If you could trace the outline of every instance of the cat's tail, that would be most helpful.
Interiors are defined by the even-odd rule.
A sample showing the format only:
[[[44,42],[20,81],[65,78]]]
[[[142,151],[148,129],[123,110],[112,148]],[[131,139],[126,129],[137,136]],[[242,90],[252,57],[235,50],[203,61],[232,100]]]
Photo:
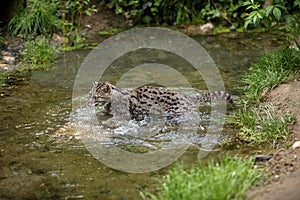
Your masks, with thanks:
[[[199,96],[198,95],[198,100],[201,102],[211,102],[213,100],[223,100],[229,103],[233,103],[233,100],[231,96],[227,93],[223,91],[214,91],[212,92],[206,93]]]

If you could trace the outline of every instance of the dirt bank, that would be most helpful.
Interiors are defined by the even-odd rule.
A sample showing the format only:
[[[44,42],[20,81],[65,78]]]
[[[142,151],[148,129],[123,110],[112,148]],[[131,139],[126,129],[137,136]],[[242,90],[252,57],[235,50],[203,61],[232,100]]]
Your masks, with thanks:
[[[274,156],[269,162],[265,163],[265,171],[269,171],[272,175],[270,181],[261,186],[252,189],[249,194],[249,199],[253,198],[259,200],[266,200],[270,199],[275,200],[300,200],[300,148],[293,149],[291,146],[293,143],[300,140],[300,79],[298,79],[284,83],[280,85],[273,90],[268,94],[266,96],[268,102],[274,105],[278,113],[289,113],[295,116],[297,121],[292,127],[292,138],[289,147],[276,151]]]

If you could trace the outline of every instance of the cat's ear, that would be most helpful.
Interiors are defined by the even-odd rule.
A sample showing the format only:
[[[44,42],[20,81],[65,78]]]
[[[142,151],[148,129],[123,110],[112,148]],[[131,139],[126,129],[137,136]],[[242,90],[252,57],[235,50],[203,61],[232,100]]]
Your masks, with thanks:
[[[99,83],[100,82],[94,81],[93,84],[93,86],[97,86]]]

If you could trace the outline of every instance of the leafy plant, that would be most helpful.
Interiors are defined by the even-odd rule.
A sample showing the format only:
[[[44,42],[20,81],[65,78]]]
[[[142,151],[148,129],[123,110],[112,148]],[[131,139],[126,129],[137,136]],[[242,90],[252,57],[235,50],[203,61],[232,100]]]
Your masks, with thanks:
[[[243,6],[247,6],[246,11],[249,10],[247,11],[251,10],[251,12],[246,14],[245,24],[244,25],[244,26],[246,30],[249,24],[253,24],[254,26],[258,26],[258,25],[263,18],[263,14],[264,10],[259,7],[261,7],[260,3],[256,2],[253,1],[255,0],[249,0],[251,1],[246,1],[243,5]]]
[[[244,199],[247,191],[252,185],[262,178],[262,174],[258,170],[253,167],[253,160],[248,158],[247,159],[241,158],[224,158],[221,162],[216,163],[210,160],[207,166],[204,162],[201,162],[199,166],[193,167],[189,170],[185,170],[180,166],[174,167],[164,179],[161,183],[161,186],[157,195],[148,193],[146,194],[142,194],[143,199],[162,200],[182,200],[199,199],[203,200],[218,199]]]
[[[67,0],[65,3],[59,0],[55,0],[58,7],[60,7],[59,13],[57,14],[61,17],[66,15],[66,19],[74,26],[78,28],[80,27],[82,16],[83,14],[90,15],[97,12],[95,5],[87,6],[90,4],[91,0]]]
[[[260,24],[262,23],[268,28],[278,24],[279,23],[283,21],[287,24],[284,26],[288,29],[289,29],[291,25],[294,28],[299,26],[299,18],[298,20],[299,14],[293,14],[293,10],[297,10],[297,5],[298,7],[298,13],[299,11],[300,5],[299,0],[295,0],[294,2],[294,6],[289,6],[289,5],[286,1],[280,0],[274,0],[271,5],[268,6],[264,8],[262,8],[262,2],[260,2],[252,0],[248,0],[242,5],[246,7],[247,14],[244,14],[245,19],[244,28],[247,29],[250,24],[256,27]]]
[[[123,14],[127,19],[131,20],[135,23],[142,22],[148,24],[156,21],[159,19],[158,15],[162,5],[165,4],[164,0],[154,0],[150,1],[140,0],[112,0],[114,1],[109,1],[108,4],[109,7],[114,9],[116,14]],[[167,0],[166,4],[168,4]]]
[[[73,46],[81,43],[85,40],[84,39],[79,33],[79,31],[83,14],[88,15],[92,15],[92,14],[97,12],[99,10],[97,10],[95,5],[90,5],[91,1],[92,0],[75,0],[77,1],[70,0],[64,1],[58,0],[54,0],[55,3],[59,9],[57,13],[57,15],[61,18],[62,22],[62,28],[63,36],[67,38],[68,38],[68,45],[69,45]]]
[[[31,41],[26,44],[26,49],[22,54],[23,63],[32,65],[34,66],[39,65],[43,66],[47,66],[51,64],[54,58],[54,55],[55,47],[49,45],[49,43],[47,39],[43,38],[38,38],[36,39]]]
[[[230,1],[225,0],[217,1],[209,0],[205,1],[195,0],[197,1],[179,0],[118,0],[108,1],[102,0],[101,2],[107,4],[110,8],[114,9],[116,14],[120,14],[124,15],[127,19],[133,21],[134,24],[143,23],[147,24],[154,23],[161,24],[165,23],[175,25],[190,23],[203,23],[207,21],[211,21],[219,23],[234,24],[238,24],[242,22],[239,13],[243,11],[241,9],[243,2],[242,0]]]

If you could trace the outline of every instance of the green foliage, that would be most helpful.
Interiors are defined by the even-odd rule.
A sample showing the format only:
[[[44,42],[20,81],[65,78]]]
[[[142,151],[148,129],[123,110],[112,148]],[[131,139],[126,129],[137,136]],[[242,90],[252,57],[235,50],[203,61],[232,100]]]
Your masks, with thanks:
[[[295,118],[289,115],[284,115],[286,114],[280,115],[276,114],[273,106],[267,105],[251,108],[245,104],[238,112],[233,118],[235,123],[240,127],[240,131],[238,135],[239,139],[248,143],[255,144],[271,144],[274,148],[278,144],[278,140],[283,140],[287,139],[290,133],[289,125],[295,122]]]
[[[83,14],[90,15],[97,12],[97,10],[95,7],[95,5],[92,5],[89,7],[91,0],[69,0],[65,1],[57,0],[53,0],[53,1],[59,9],[58,15],[62,18],[66,17],[65,18],[71,25],[76,27],[79,28],[81,19]]]
[[[84,38],[79,34],[80,23],[81,21],[82,15],[90,15],[95,12],[97,12],[94,5],[89,5],[91,0],[75,0],[77,1],[69,0],[65,1],[57,0],[29,0],[27,9],[20,9],[19,13],[11,20],[8,26],[9,33],[12,35],[16,35],[20,34],[27,39],[31,39],[37,36],[42,35],[48,37],[52,35],[52,33],[57,32],[61,29],[64,37],[68,38],[69,45],[76,45],[83,42]]]
[[[254,26],[258,26],[258,25],[263,18],[263,9],[260,8],[260,3],[256,2],[255,2],[252,0],[250,1],[246,1],[243,5],[243,6],[247,6],[246,11],[247,11],[251,10],[250,14],[246,14],[245,24],[244,25],[244,26],[246,30],[249,24],[253,24]]]
[[[152,22],[160,20],[159,19],[159,11],[165,12],[169,12],[170,11],[166,11],[160,10],[162,5],[164,4],[164,1],[162,0],[142,1],[144,0],[115,0],[111,1],[108,1],[108,5],[109,7],[114,9],[116,14],[124,14],[126,18],[127,18],[134,21],[135,22],[142,22],[148,24]],[[168,4],[168,2],[165,3]]]
[[[246,193],[253,184],[263,177],[260,171],[253,167],[253,160],[248,158],[247,159],[241,158],[226,158],[218,163],[215,163],[211,160],[207,165],[201,161],[200,166],[194,167],[188,170],[184,170],[182,167],[178,166],[172,169],[162,182],[160,190],[156,196],[152,194],[142,194],[143,199],[151,199],[155,200],[159,199],[164,200],[184,200],[199,199],[203,200],[220,199],[245,199]]]
[[[58,0],[53,0],[54,4],[56,4],[57,8],[59,8],[57,12],[57,14],[61,19],[63,36],[67,38],[68,44],[68,45],[72,46],[76,46],[84,42],[84,38],[79,33],[79,31],[83,14],[88,15],[90,15],[97,12],[97,10],[94,5],[90,5],[91,1],[92,0],[75,0],[77,1],[71,0],[64,1]]]
[[[259,58],[257,62],[251,66],[249,73],[243,80],[246,84],[244,88],[245,94],[246,97],[240,101],[240,108],[233,118],[234,123],[240,127],[240,131],[237,136],[241,140],[253,144],[272,144],[274,148],[278,144],[278,140],[286,140],[290,132],[289,125],[295,122],[295,119],[289,115],[284,114],[278,115],[275,113],[274,108],[270,105],[255,106],[255,103],[261,103],[262,97],[262,93],[272,89],[289,78],[289,76],[300,70],[300,56],[299,51],[288,47],[285,47],[279,51]]]
[[[244,28],[247,29],[249,25],[253,25],[255,28],[261,24],[268,28],[278,25],[282,22],[286,22],[283,27],[288,30],[293,30],[295,35],[299,34],[299,12],[300,4],[299,0],[294,0],[293,6],[289,2],[281,0],[276,0],[272,1],[272,4],[264,8],[262,8],[263,1],[246,0],[244,4],[246,13],[243,15],[245,19]]]
[[[24,76],[21,77],[17,72],[1,72],[0,75],[0,87],[3,87],[14,84],[22,80],[24,80]]]
[[[43,38],[38,38],[36,39],[31,41],[26,44],[26,50],[23,52],[22,53],[23,64],[28,64],[32,66],[40,66],[45,67],[49,66],[52,62],[54,58],[54,53],[55,47],[51,46],[49,46],[49,43],[47,39]]]
[[[198,18],[199,18],[205,21],[214,21],[218,23],[233,25],[237,27],[242,23],[241,18],[240,16],[242,11],[241,9],[243,5],[243,0],[228,1],[226,0],[214,1],[208,0],[206,4],[201,8],[199,13],[198,14]]]
[[[222,0],[218,1],[214,1],[210,0],[205,1],[195,0],[197,1],[177,0],[119,0],[107,1],[103,0],[102,2],[107,3],[109,7],[114,9],[116,14],[123,14],[127,18],[135,23],[146,23],[144,24],[157,23],[161,24],[165,23],[178,25],[184,23],[194,23],[208,21],[215,21],[228,23],[232,24],[236,21],[240,20],[239,14],[239,9],[242,5],[243,1],[242,0],[232,1]]]
[[[286,79],[288,75],[300,69],[300,55],[298,51],[294,49],[286,47],[278,52],[273,53],[259,58],[257,62],[250,67],[249,73],[243,81],[246,83],[245,90],[245,94],[249,102],[258,102],[261,98],[262,92],[271,89],[275,87]]]
[[[20,34],[25,38],[36,37],[34,36],[41,35],[48,36],[50,35],[58,29],[56,28],[57,22],[57,18],[53,16],[53,10],[51,6],[47,4],[43,1],[38,1],[36,0],[30,3],[29,3],[27,8],[20,11],[17,15],[13,17],[8,25],[8,29],[10,34],[14,36]]]
[[[9,76],[7,73],[0,73],[0,87],[6,86],[6,82]]]

